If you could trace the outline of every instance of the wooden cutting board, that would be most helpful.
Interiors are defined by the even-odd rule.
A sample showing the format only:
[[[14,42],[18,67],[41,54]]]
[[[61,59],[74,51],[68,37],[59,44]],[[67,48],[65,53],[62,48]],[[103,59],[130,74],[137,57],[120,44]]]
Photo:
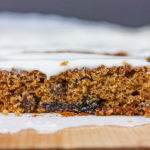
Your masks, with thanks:
[[[127,127],[105,126],[92,126],[84,127],[70,128],[62,130],[52,134],[37,134],[36,131],[32,130],[25,130],[18,133],[12,134],[0,134],[0,149],[17,149],[15,148],[20,149],[19,148],[23,149],[30,148],[28,149],[39,148],[43,148],[47,149],[52,148],[150,148],[150,125],[143,125],[145,126],[131,127]]]

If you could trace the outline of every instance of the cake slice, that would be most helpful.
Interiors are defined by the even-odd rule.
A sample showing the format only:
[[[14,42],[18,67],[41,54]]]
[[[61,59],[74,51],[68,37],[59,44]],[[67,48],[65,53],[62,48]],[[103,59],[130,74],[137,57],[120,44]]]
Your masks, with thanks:
[[[18,60],[0,61],[0,111],[17,112],[25,113],[36,112],[40,113],[57,112],[66,112],[85,113],[99,115],[143,115],[150,111],[150,85],[149,62],[142,58],[111,56],[96,58],[90,56],[90,59],[86,58],[75,59],[74,57],[67,61],[59,59],[41,60]]]

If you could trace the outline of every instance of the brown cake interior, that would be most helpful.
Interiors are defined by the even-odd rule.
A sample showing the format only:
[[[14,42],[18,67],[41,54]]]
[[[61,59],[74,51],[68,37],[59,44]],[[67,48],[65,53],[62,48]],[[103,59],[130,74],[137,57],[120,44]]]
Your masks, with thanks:
[[[133,68],[129,65],[126,65],[118,67],[115,66],[110,68],[103,66],[91,70],[87,68],[68,70],[59,74],[60,75],[51,76],[48,80],[45,74],[35,70],[30,72],[21,70],[13,69],[10,71],[0,70],[0,111],[8,110],[8,112],[24,112],[22,113],[31,112],[67,112],[65,111],[71,112],[82,113],[82,112],[91,114],[100,115],[143,115],[150,110],[150,74],[148,74],[149,68],[147,67],[141,67]]]

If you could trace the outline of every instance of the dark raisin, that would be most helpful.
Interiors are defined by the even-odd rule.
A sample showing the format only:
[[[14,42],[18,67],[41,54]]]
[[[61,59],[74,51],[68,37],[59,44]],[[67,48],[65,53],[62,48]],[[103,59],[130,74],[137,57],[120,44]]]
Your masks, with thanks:
[[[132,95],[135,96],[139,95],[139,93],[137,90],[133,92],[132,91]]]
[[[32,105],[31,101],[30,103],[28,98],[27,95],[24,95],[23,97],[23,101],[21,103],[20,107],[26,110],[30,109],[30,108]]]
[[[0,105],[4,105],[4,102],[0,101]]]
[[[83,100],[81,104],[69,103],[63,103],[58,100],[56,100],[51,103],[42,103],[41,106],[43,108],[47,111],[45,112],[63,111],[81,112],[83,112],[93,114],[95,113],[96,109],[98,109],[104,105],[102,104],[106,101],[102,99],[95,100],[93,101],[87,93],[83,98]]]
[[[128,78],[132,78],[134,76],[135,72],[134,70],[131,71],[126,73],[125,76]]]
[[[61,102],[57,100],[51,103],[45,103],[41,104],[41,107],[45,109],[47,112],[62,111],[62,110],[65,111],[74,111],[76,107],[74,104],[68,103],[61,103]]]
[[[43,83],[44,82],[44,78],[40,78],[40,83]]]

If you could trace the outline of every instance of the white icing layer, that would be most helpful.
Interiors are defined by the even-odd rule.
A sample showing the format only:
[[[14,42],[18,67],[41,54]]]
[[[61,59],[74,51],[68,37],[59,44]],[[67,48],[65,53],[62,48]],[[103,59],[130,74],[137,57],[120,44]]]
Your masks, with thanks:
[[[90,69],[93,69],[100,66],[100,65],[104,65],[108,67],[117,66],[123,66],[125,61],[129,64],[134,67],[143,66],[149,66],[150,63],[146,61],[147,60],[140,58],[142,59],[131,58],[113,57],[107,58],[109,57],[95,58],[94,57],[89,59],[88,58],[82,59],[78,59],[78,58],[70,60],[68,56],[68,59],[63,59],[62,57],[62,60],[57,59],[53,60],[54,59],[48,60],[25,60],[19,61],[15,60],[9,61],[8,60],[4,61],[0,61],[0,68],[4,70],[9,70],[12,68],[21,69],[30,71],[34,70],[38,70],[46,74],[49,79],[49,76],[56,75],[60,73],[69,69],[73,69],[77,68],[80,69],[84,67],[86,67]],[[62,66],[61,63],[67,60],[68,62],[69,63],[65,66]]]

